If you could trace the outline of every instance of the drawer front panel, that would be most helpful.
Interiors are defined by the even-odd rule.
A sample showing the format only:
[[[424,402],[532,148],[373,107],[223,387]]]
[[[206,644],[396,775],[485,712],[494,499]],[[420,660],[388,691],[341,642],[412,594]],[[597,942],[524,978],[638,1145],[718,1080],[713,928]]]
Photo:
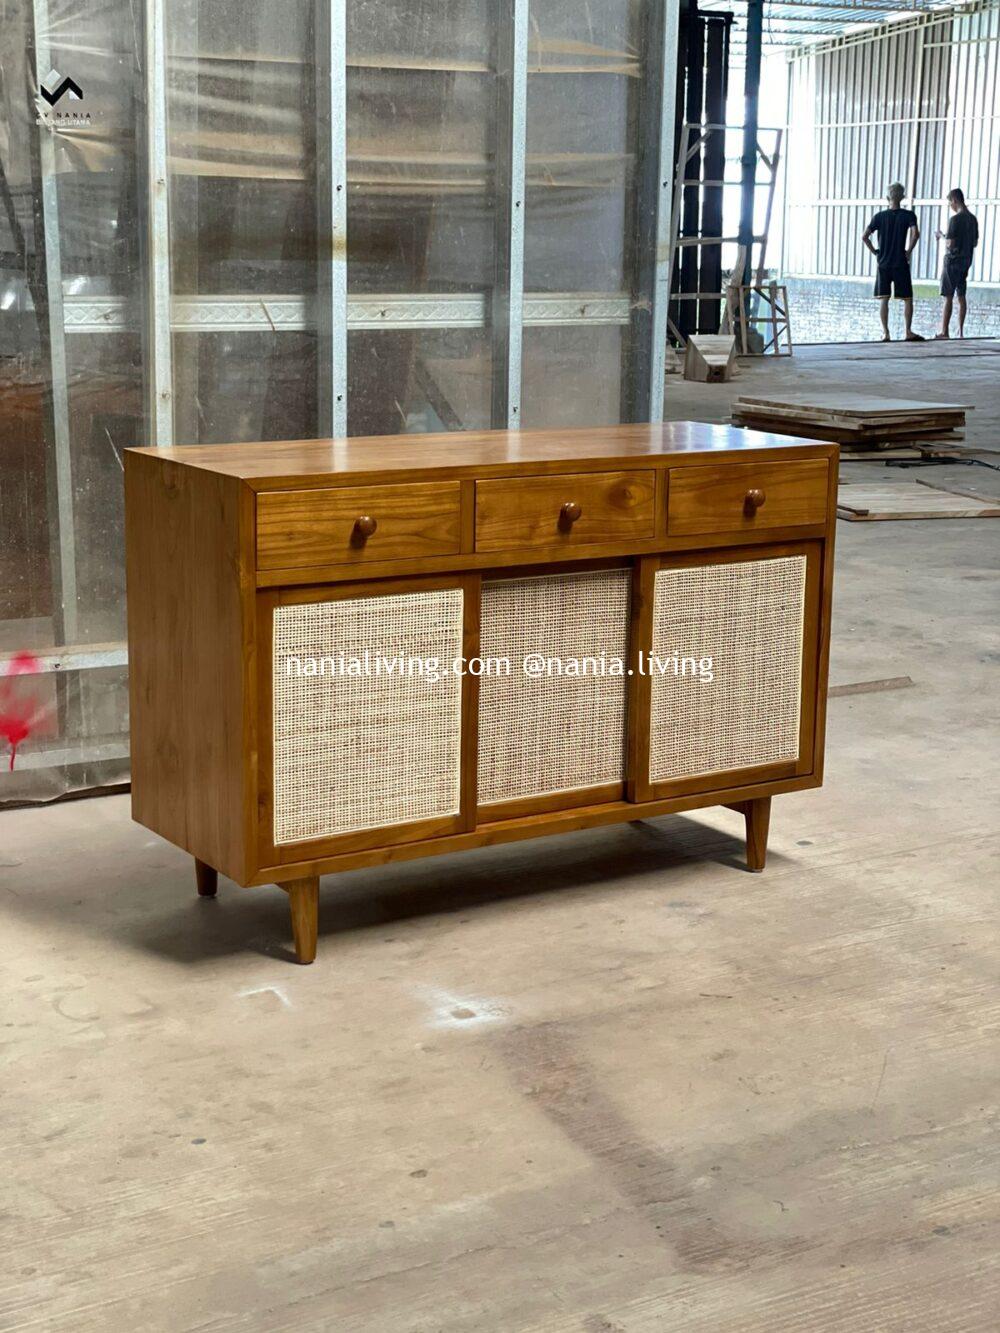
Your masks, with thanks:
[[[273,833],[275,846],[457,815],[460,809],[462,681],[454,672],[433,680],[427,674],[372,669],[371,664],[419,657],[449,664],[463,652],[463,589],[453,589],[276,606],[273,624]]]
[[[460,550],[460,488],[458,482],[267,492],[257,496],[257,566],[261,569],[280,569],[333,564],[355,564],[455,554]]]
[[[476,550],[480,552],[519,548],[558,548],[648,538],[654,536],[654,473],[652,469],[639,471],[571,474],[547,477],[512,478],[482,481],[476,483]]]
[[[510,661],[510,673],[481,674],[479,682],[478,800],[484,806],[622,782],[625,774],[626,680],[622,674],[600,674],[599,661],[628,660],[631,571],[623,568],[486,581],[482,588],[480,651],[482,659],[498,658]],[[523,667],[529,653],[566,662],[592,660],[595,670],[579,675],[556,673],[530,678]]]
[[[799,760],[801,692],[807,564],[805,555],[661,568],[654,578],[651,652],[660,665],[651,671],[649,779],[652,784]],[[669,666],[679,660],[695,664],[711,661],[705,671]]]
[[[761,463],[697,465],[671,469],[669,479],[667,533],[670,537],[823,524],[827,520],[828,466],[826,460],[784,463]]]

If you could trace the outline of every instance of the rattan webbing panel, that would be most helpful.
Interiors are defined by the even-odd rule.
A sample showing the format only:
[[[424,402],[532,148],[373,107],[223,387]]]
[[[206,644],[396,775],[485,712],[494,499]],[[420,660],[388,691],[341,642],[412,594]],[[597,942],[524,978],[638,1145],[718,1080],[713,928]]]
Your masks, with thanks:
[[[492,581],[483,584],[480,652],[483,659],[497,657],[510,659],[511,673],[480,676],[478,798],[482,805],[624,780],[626,685],[623,675],[552,675],[530,680],[523,670],[523,659],[532,653],[563,660],[628,658],[631,571],[618,569]]]
[[[656,658],[712,658],[713,681],[652,669],[651,702],[650,781],[655,782],[793,760],[798,756],[806,558],[796,556],[659,570],[655,575],[652,650]]]
[[[273,639],[274,839],[276,845],[459,813],[460,803],[461,677],[450,670],[454,659],[462,654],[463,591],[451,589],[276,607]],[[327,667],[325,673],[307,676],[288,669],[288,660],[364,659],[367,651],[370,668],[375,659],[437,658],[448,673],[433,683],[429,675],[396,671],[347,676]]]

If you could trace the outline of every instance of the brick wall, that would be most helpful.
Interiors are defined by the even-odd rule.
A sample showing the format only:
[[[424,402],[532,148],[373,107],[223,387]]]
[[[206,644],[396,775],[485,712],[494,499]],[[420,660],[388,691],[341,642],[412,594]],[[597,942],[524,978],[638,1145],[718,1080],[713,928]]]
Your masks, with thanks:
[[[874,274],[868,278],[784,278],[780,280],[787,286],[793,343],[822,343],[846,341],[878,341],[881,337],[877,302],[873,297]],[[1000,285],[970,285],[968,293],[969,308],[965,328],[966,337],[1000,337]],[[913,330],[929,338],[940,328],[941,300],[938,283],[915,282]],[[892,301],[890,305],[890,332],[894,338],[903,336],[902,302]],[[951,332],[953,337],[957,335],[957,308],[953,314]]]

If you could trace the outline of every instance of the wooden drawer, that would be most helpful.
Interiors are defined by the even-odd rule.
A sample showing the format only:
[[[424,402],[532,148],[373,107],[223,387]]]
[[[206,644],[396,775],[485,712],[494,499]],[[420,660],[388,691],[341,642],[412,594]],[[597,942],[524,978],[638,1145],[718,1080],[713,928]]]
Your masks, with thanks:
[[[670,537],[824,524],[827,517],[828,483],[828,464],[826,460],[815,461],[697,465],[670,469],[669,479],[667,533]]]
[[[460,552],[460,487],[458,482],[265,492],[257,496],[257,568],[264,570],[328,564],[358,564],[454,554]]]
[[[652,469],[639,471],[566,474],[555,476],[496,479],[476,482],[476,551],[496,551],[518,547],[550,548],[618,542],[638,538],[651,538],[654,534],[654,473]]]

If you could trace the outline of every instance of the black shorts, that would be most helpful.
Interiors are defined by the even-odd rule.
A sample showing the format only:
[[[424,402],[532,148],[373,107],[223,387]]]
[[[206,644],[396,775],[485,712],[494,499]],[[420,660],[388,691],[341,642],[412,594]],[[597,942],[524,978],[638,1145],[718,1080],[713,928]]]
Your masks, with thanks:
[[[958,296],[965,297],[967,289],[967,280],[970,266],[960,261],[946,259],[942,270],[940,291],[942,296],[947,297]]]
[[[891,295],[898,299],[911,299],[913,294],[910,267],[906,264],[892,268],[878,268],[875,283],[874,296],[881,298],[887,298]]]

